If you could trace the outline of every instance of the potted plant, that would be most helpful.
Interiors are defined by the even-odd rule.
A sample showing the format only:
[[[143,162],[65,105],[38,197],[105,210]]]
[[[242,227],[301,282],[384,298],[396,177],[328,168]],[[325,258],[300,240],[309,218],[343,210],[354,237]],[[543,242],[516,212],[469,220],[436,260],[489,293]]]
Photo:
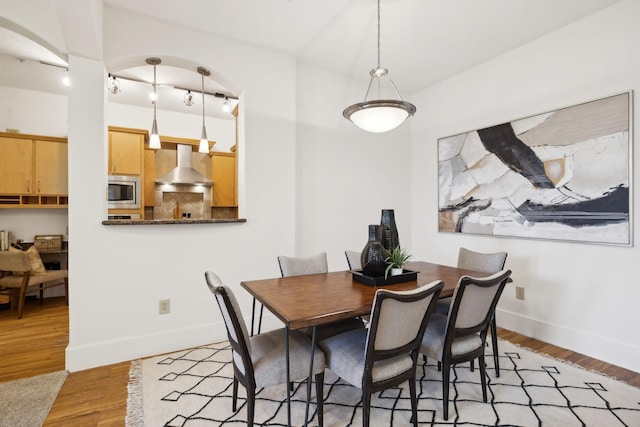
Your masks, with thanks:
[[[402,274],[404,270],[404,266],[412,256],[399,246],[398,246],[393,249],[386,249],[387,255],[385,261],[387,265],[385,272],[385,279],[387,278],[390,271],[392,276]]]

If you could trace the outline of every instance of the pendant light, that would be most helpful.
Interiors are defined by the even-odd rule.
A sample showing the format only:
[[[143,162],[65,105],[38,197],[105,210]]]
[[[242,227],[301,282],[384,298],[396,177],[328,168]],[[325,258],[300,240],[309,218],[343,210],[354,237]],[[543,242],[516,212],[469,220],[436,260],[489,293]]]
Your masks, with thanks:
[[[151,132],[150,137],[149,148],[154,149],[160,149],[161,147],[157,126],[156,114],[157,94],[156,67],[157,65],[161,63],[161,59],[153,57],[151,58],[147,58],[146,61],[149,65],[153,65],[154,74],[153,87],[153,100],[154,114]]]
[[[202,85],[202,129],[199,147],[199,153],[209,153],[209,143],[206,130],[205,123],[204,97],[204,77],[211,75],[208,69],[202,67],[198,67],[197,70],[200,75],[201,73]]]
[[[392,130],[404,122],[404,120],[415,113],[416,107],[412,104],[403,100],[398,90],[390,76],[387,69],[380,66],[380,0],[377,0],[377,68],[370,71],[371,79],[363,102],[357,103],[346,108],[343,112],[343,116],[365,131],[380,133]],[[381,81],[387,77],[399,100],[385,99],[369,100],[369,96],[371,89],[375,82],[379,92]]]

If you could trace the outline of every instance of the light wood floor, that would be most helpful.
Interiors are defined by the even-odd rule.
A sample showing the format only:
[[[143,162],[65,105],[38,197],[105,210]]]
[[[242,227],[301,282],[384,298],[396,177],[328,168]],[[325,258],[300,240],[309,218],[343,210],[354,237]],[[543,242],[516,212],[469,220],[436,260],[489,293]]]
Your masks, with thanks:
[[[0,311],[0,361],[0,382],[33,376],[65,369],[65,349],[68,343],[68,308],[64,302],[64,298],[49,298],[41,305],[36,301],[28,301],[22,320],[17,320],[15,311]],[[123,426],[126,412],[127,385],[130,363],[126,362],[108,366],[71,373],[62,388],[57,399],[48,416],[45,426]],[[553,357],[566,360],[590,370],[594,370],[619,379],[640,388],[640,374],[618,367],[512,332],[500,329],[499,336],[516,344]]]

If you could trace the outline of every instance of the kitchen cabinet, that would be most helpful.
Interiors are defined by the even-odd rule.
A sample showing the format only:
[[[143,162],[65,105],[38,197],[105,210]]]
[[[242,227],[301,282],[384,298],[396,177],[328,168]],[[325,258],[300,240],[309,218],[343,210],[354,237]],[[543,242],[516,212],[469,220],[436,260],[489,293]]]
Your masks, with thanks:
[[[3,136],[0,140],[0,193],[5,194],[31,194],[33,186],[33,143],[31,139]]]
[[[35,140],[35,194],[45,195],[52,194],[68,194],[68,144],[54,141],[49,141]]]
[[[216,152],[211,152],[211,159],[212,179],[214,182],[212,200],[212,206],[217,207],[237,207],[237,178],[236,157],[236,153]]]
[[[43,207],[47,208],[62,207],[68,207],[68,146],[65,138],[19,134],[0,133],[0,208],[34,208]]]
[[[145,206],[154,206],[155,202],[155,190],[156,168],[155,155],[157,150],[151,149],[144,149],[144,182],[143,191],[144,193],[143,198]]]
[[[109,150],[108,173],[112,175],[141,175],[143,168],[143,154],[146,131],[142,130],[123,128],[109,127]]]

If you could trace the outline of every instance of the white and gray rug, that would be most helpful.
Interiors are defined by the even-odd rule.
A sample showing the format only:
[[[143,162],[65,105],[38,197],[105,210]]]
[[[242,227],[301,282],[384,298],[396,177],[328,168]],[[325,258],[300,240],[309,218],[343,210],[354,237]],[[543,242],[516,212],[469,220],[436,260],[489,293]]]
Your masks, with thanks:
[[[417,388],[419,397],[418,418],[420,425],[429,426],[640,426],[640,389],[524,349],[502,340],[500,344],[501,377],[497,378],[492,367],[492,357],[487,356],[488,372],[488,404],[482,401],[479,371],[471,372],[468,364],[456,366],[451,374],[449,421],[442,420],[442,388],[441,375],[432,359],[425,363],[420,359]],[[138,361],[132,363],[127,421],[127,426],[241,426],[246,424],[245,388],[239,387],[238,413],[231,412],[232,378],[231,352],[227,341],[176,353]],[[362,426],[362,409],[360,403],[360,390],[345,383],[327,370],[325,376],[324,426]],[[410,426],[410,407],[408,386],[376,393],[372,399],[371,426]],[[257,392],[255,424],[265,426],[283,426],[287,424],[286,389],[283,385],[261,389]],[[296,383],[292,401],[292,425],[304,425],[306,383]],[[311,425],[318,425],[315,403],[310,406]],[[316,402],[314,386],[311,401]]]

